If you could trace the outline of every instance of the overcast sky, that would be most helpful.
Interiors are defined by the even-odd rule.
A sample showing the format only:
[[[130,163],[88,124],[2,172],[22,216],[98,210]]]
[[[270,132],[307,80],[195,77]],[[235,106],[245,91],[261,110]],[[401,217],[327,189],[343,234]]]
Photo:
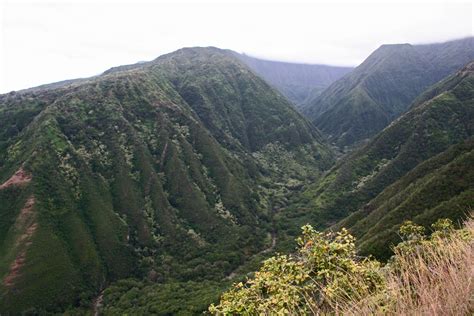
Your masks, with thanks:
[[[231,49],[267,59],[336,65],[357,65],[375,49],[383,43],[427,43],[444,41],[473,35],[473,2],[448,1],[435,3],[408,1],[399,1],[395,4],[388,4],[381,1],[344,3],[333,1],[327,3],[308,1],[299,3],[279,1],[241,1],[238,5],[221,1],[208,2],[160,1],[129,1],[121,2],[105,0],[87,1],[48,1],[0,0],[0,93],[66,79],[95,75],[113,66],[153,59],[162,54],[187,46],[214,46]]]

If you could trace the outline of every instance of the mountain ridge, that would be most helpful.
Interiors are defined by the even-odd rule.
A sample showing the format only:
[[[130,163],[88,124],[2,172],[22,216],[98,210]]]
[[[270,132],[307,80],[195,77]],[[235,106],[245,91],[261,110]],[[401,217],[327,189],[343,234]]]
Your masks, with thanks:
[[[419,219],[422,225],[441,217],[448,217],[455,221],[465,216],[470,204],[469,193],[473,184],[470,177],[470,168],[474,119],[474,62],[470,62],[458,72],[432,87],[415,101],[410,109],[387,126],[368,143],[339,160],[325,176],[315,183],[306,187],[299,203],[289,210],[300,207],[306,212],[299,212],[303,219],[319,224],[323,229],[329,226],[353,228],[356,237],[361,237],[361,251],[365,254],[373,254],[387,259],[390,255],[389,244],[398,241],[396,232],[401,222],[406,219]],[[432,210],[444,203],[443,212]],[[412,206],[408,209],[404,208],[404,204]],[[458,209],[457,204],[465,206]],[[413,185],[417,180],[420,185]],[[424,200],[429,196],[431,200]],[[449,172],[442,168],[448,168]]]
[[[113,281],[131,276],[159,282],[203,281],[219,281],[266,246],[268,234],[272,231],[272,193],[287,191],[288,183],[305,181],[310,173],[314,178],[332,163],[332,153],[322,141],[317,130],[302,117],[282,96],[235,58],[218,49],[186,49],[159,58],[154,62],[114,70],[93,78],[0,95],[0,121],[5,128],[0,133],[0,182],[5,184],[0,191],[0,274],[2,278],[0,310],[19,313],[31,307],[39,311],[58,312],[71,305],[86,306],[95,295]],[[31,179],[26,186],[10,186],[8,180],[20,170],[26,172]]]
[[[352,67],[336,66],[317,64],[278,61],[262,59],[243,54],[234,53],[237,57],[276,88],[295,105],[298,110],[308,98],[318,95],[333,82],[354,69]]]
[[[133,307],[156,314],[199,313],[235,280],[239,280],[273,252],[294,249],[293,238],[301,225],[310,223],[317,228],[330,230],[346,227],[357,237],[359,254],[370,254],[384,260],[391,256],[390,246],[399,242],[398,227],[406,218],[427,227],[438,218],[463,219],[472,204],[473,183],[474,61],[428,88],[423,74],[427,72],[436,77],[452,72],[465,54],[457,49],[459,43],[438,44],[446,54],[432,53],[430,45],[420,47],[408,44],[383,45],[356,69],[330,85],[320,97],[328,102],[326,108],[312,109],[324,115],[323,133],[297,111],[282,91],[242,60],[235,52],[214,47],[190,47],[157,57],[152,61],[114,67],[97,76],[60,82],[0,95],[0,165],[0,311],[11,313],[83,313],[104,298],[104,312],[120,313]],[[372,129],[367,128],[366,143],[336,160],[336,155],[326,142],[326,135],[339,146],[360,136],[350,124],[364,122],[372,118]],[[364,121],[345,116],[338,128],[342,139],[328,132],[332,120],[341,114],[359,115]],[[329,101],[340,96],[342,101],[335,112]],[[346,111],[353,104],[355,112]]]
[[[331,141],[341,147],[356,145],[373,136],[401,114],[406,111],[414,99],[427,88],[463,66],[474,58],[474,37],[444,43],[427,45],[393,44],[383,45],[376,50],[360,65],[353,71],[331,85],[318,97],[304,105],[302,111],[315,125],[327,135]]]

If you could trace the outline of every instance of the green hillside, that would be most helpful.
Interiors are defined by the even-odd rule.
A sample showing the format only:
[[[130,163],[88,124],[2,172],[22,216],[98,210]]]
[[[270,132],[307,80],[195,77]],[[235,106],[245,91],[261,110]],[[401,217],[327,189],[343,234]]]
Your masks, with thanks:
[[[48,314],[52,313],[87,314],[99,310],[105,314],[200,314],[236,281],[240,281],[274,253],[294,250],[294,238],[307,222],[325,233],[316,232],[309,225],[299,243],[301,256],[277,256],[269,260],[254,280],[261,280],[264,293],[274,280],[279,301],[268,301],[279,306],[294,290],[285,283],[286,268],[303,268],[304,274],[289,274],[291,282],[302,282],[314,289],[309,276],[331,281],[329,289],[349,289],[353,282],[342,278],[333,262],[371,275],[378,289],[379,262],[359,261],[357,256],[372,254],[383,261],[392,255],[390,246],[400,241],[399,228],[406,219],[427,227],[440,218],[448,218],[458,224],[474,206],[474,61],[461,68],[460,61],[473,59],[470,39],[432,45],[384,45],[357,68],[316,97],[318,106],[306,111],[337,146],[352,145],[369,138],[366,143],[336,161],[334,152],[324,142],[325,135],[296,111],[278,84],[292,82],[297,86],[315,79],[327,82],[335,78],[307,70],[269,66],[267,76],[283,79],[275,83],[231,51],[214,48],[185,48],[148,62],[115,67],[96,77],[63,81],[0,96],[0,314]],[[336,235],[329,231],[344,227],[350,230]],[[347,250],[346,257],[337,254],[340,246]],[[335,274],[323,276],[326,267]],[[241,293],[238,285],[230,292]],[[291,69],[285,78],[279,75]]]
[[[306,222],[315,223],[321,228],[325,228],[351,215],[336,226],[349,226],[361,243],[361,250],[366,253],[370,252],[386,258],[388,246],[396,237],[397,226],[405,219],[416,219],[422,224],[440,217],[461,218],[472,205],[472,191],[473,187],[472,170],[472,139],[474,132],[474,63],[470,63],[456,74],[436,85],[419,98],[411,110],[392,123],[365,146],[355,151],[342,159],[321,179],[305,189],[300,199],[282,215],[281,222],[284,228],[290,220],[295,222],[294,227]]]
[[[428,228],[435,219],[442,218],[449,218],[457,222],[468,215],[474,206],[474,172],[472,167],[474,163],[474,141],[472,137],[465,142],[451,147],[440,154],[420,164],[394,183],[386,188],[366,205],[337,224],[334,228],[341,227],[347,227],[354,235],[359,237],[358,242],[359,252],[364,255],[373,254],[386,259],[392,254],[389,247],[400,242],[398,231],[402,219],[413,221]]]
[[[304,104],[302,111],[319,129],[329,137],[330,141],[341,147],[354,145],[371,138],[407,110],[416,97],[431,85],[460,69],[464,65],[474,59],[474,40],[472,37],[440,44],[420,45],[401,44],[393,45],[383,45],[369,56],[363,63],[341,79],[335,82],[320,95]]]
[[[15,313],[27,310],[57,312],[73,306],[89,306],[93,298],[112,281],[130,277],[161,283],[188,281],[220,281],[254,254],[271,244],[273,195],[284,195],[289,184],[302,182],[309,177],[317,178],[320,172],[332,164],[332,153],[321,141],[318,131],[297,113],[288,102],[228,52],[213,48],[194,48],[179,50],[148,63],[113,69],[101,76],[0,95],[0,147],[0,239],[1,311]]]

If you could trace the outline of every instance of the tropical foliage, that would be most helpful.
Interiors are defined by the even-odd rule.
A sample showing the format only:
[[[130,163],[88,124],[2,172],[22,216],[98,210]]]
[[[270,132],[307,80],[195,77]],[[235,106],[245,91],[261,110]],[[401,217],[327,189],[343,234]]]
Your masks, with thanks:
[[[266,260],[260,270],[256,272],[254,277],[245,282],[236,284],[233,289],[223,294],[219,306],[211,305],[209,311],[216,314],[283,315],[297,313],[306,314],[310,312],[315,314],[330,311],[336,300],[364,295],[376,291],[383,286],[383,280],[379,270],[379,263],[370,259],[360,260],[356,255],[354,238],[344,229],[336,233],[322,233],[314,230],[310,225],[302,226],[302,236],[297,239],[298,249],[296,253],[289,255],[280,255]]]
[[[471,313],[474,309],[471,298],[473,287],[471,282],[465,282],[472,277],[472,262],[474,235],[473,220],[468,221],[463,229],[455,230],[450,219],[441,219],[432,224],[432,236],[425,236],[425,228],[408,221],[401,226],[399,231],[405,240],[394,248],[395,254],[385,266],[373,259],[365,259],[355,256],[354,247],[354,239],[345,229],[337,233],[319,233],[309,226],[304,226],[302,235],[298,240],[299,247],[296,253],[288,256],[281,255],[267,260],[255,275],[244,283],[235,284],[233,288],[221,296],[220,304],[208,307],[211,313],[222,315],[235,314],[253,315],[324,314],[362,315],[385,314],[439,314],[458,315]]]

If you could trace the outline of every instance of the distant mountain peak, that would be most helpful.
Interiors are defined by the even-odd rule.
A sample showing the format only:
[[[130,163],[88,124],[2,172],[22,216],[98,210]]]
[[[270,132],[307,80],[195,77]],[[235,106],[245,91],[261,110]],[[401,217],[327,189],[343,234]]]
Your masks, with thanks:
[[[303,113],[336,144],[342,147],[356,144],[369,139],[408,109],[410,105],[425,89],[449,75],[461,69],[465,64],[474,59],[474,47],[472,38],[468,38],[445,43],[428,45],[394,44],[382,45],[376,50],[362,63],[350,73],[332,84],[317,97],[306,102],[303,107]]]
[[[248,66],[257,74],[261,76],[270,84],[278,90],[298,108],[308,99],[316,97],[320,93],[332,83],[354,69],[352,68],[318,64],[296,63],[279,61],[267,60],[250,56],[246,54],[239,54],[234,52],[235,56]]]

